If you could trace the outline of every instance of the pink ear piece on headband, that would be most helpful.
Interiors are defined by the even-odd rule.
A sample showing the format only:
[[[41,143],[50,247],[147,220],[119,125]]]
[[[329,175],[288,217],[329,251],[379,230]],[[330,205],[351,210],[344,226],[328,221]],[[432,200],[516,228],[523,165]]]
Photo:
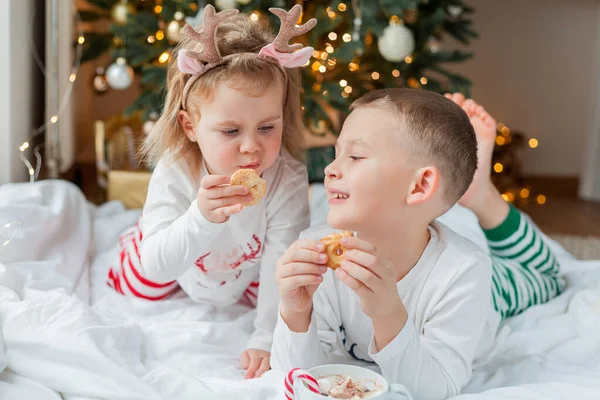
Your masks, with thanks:
[[[259,56],[263,57],[268,56],[274,58],[278,62],[280,66],[287,68],[292,68],[304,66],[308,62],[314,50],[312,47],[306,47],[296,52],[292,53],[281,53],[275,50],[273,43],[265,46],[259,51]]]
[[[177,59],[178,65],[178,69],[182,72],[193,75],[200,73],[202,73],[204,69],[204,65],[198,60],[194,58],[188,56],[187,50],[183,49],[179,50]]]

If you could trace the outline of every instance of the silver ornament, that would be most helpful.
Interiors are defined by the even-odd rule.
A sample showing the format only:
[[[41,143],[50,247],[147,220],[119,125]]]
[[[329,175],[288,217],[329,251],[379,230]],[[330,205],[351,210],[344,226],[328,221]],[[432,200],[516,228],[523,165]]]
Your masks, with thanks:
[[[215,3],[218,9],[222,10],[232,9],[236,8],[236,0],[216,0]]]
[[[126,89],[126,88],[130,87],[133,82],[134,76],[134,72],[131,66],[127,65],[126,60],[120,56],[114,63],[110,65],[106,71],[106,75],[107,81],[111,88],[118,90]]]
[[[383,35],[379,37],[378,44],[379,51],[386,60],[393,62],[398,62],[402,61],[414,51],[415,41],[412,32],[404,25],[391,22],[389,26],[385,28]]]
[[[459,17],[462,13],[463,12],[463,8],[461,6],[457,5],[449,5],[448,7],[447,5],[447,10],[450,15],[455,18]]]

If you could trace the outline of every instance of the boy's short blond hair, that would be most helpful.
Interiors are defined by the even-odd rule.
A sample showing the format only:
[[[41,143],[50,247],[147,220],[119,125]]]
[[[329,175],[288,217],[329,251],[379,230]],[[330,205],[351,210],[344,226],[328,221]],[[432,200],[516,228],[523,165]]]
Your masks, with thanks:
[[[393,88],[373,91],[358,99],[351,105],[350,110],[366,107],[375,107],[387,109],[398,114],[397,130],[402,143],[406,143],[407,154],[413,161],[422,161],[433,164],[440,172],[445,199],[451,204],[456,203],[465,193],[472,181],[477,165],[477,142],[474,130],[466,113],[456,104],[450,100],[438,94],[422,90]]]

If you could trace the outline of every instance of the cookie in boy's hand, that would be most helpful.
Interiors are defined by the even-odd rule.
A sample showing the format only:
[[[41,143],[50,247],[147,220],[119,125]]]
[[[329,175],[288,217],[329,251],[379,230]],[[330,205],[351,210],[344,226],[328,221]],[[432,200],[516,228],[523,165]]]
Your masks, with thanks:
[[[230,184],[233,185],[240,185],[248,187],[249,193],[252,197],[251,201],[243,205],[247,206],[251,206],[256,204],[263,198],[266,193],[266,181],[259,176],[254,169],[240,169],[231,175]]]
[[[326,266],[335,270],[340,267],[340,265],[344,258],[344,254],[345,248],[341,245],[340,240],[344,237],[354,237],[353,233],[349,231],[342,232],[337,232],[322,238],[320,241],[322,243],[326,246],[326,253],[328,256],[328,260]]]

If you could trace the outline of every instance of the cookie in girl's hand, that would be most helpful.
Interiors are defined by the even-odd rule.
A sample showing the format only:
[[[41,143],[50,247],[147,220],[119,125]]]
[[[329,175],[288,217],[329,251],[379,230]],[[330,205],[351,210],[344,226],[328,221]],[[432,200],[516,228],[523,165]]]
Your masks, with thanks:
[[[341,245],[340,240],[344,237],[353,237],[354,235],[352,232],[348,231],[342,232],[337,232],[327,236],[321,239],[320,242],[323,243],[326,247],[325,251],[328,256],[328,260],[326,266],[335,270],[340,267],[341,262],[343,261],[344,257],[345,248]]]
[[[252,197],[251,201],[243,205],[246,206],[251,206],[256,204],[263,198],[266,193],[266,181],[259,176],[254,169],[241,169],[232,174],[230,181],[230,185],[240,185],[245,186],[249,189],[249,193]]]

